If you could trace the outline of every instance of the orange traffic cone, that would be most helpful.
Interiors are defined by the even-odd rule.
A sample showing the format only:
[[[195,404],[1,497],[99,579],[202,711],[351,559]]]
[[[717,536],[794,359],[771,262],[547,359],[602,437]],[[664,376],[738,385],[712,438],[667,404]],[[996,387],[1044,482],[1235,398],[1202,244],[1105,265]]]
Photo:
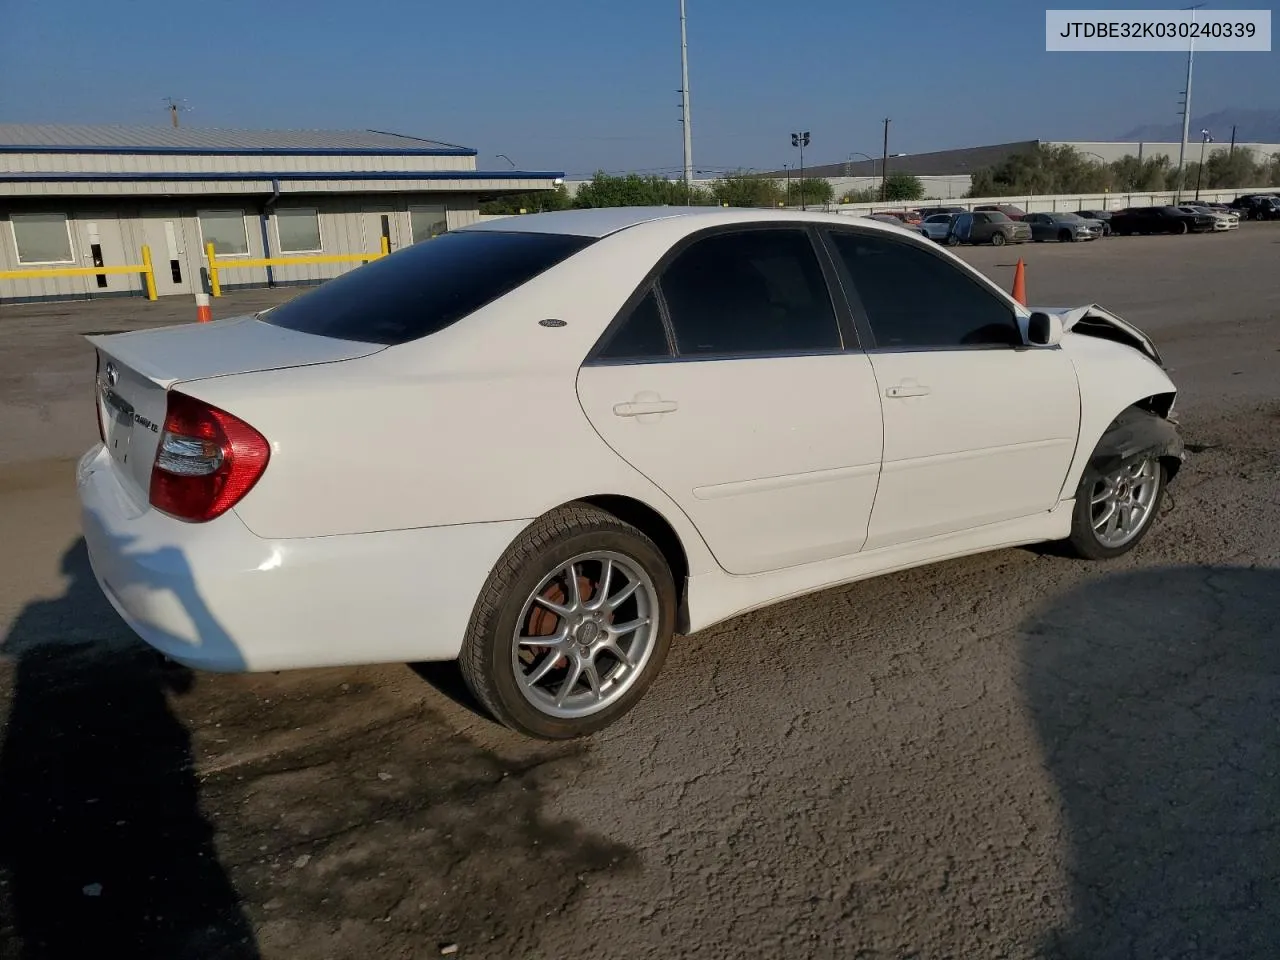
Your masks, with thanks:
[[[210,322],[212,318],[209,295],[202,293],[196,293],[195,297],[197,308],[197,322],[202,323]]]
[[[1019,258],[1016,265],[1012,293],[1013,298],[1023,306],[1027,306],[1027,302],[1025,284],[1025,267],[1023,259]]]

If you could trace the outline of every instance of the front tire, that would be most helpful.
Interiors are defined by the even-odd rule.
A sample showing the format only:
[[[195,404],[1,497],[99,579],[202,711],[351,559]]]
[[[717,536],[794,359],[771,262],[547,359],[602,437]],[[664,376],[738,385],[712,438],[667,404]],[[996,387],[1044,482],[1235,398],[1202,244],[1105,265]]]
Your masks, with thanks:
[[[477,699],[501,723],[526,735],[547,740],[567,739],[592,734],[618,719],[638,702],[660,671],[674,632],[677,602],[672,573],[660,550],[642,531],[589,504],[575,503],[551,512],[525,529],[496,565],[478,599],[459,658],[463,678]]]
[[[1136,547],[1151,529],[1162,502],[1167,475],[1161,460],[1147,454],[1141,454],[1115,466],[1105,473],[1097,471],[1091,463],[1085,470],[1076,493],[1069,544],[1080,558],[1092,560],[1107,560],[1123,555]]]
[[[1003,233],[997,231],[997,232],[992,235],[991,242],[992,246],[1002,246],[1006,243],[1006,239]]]

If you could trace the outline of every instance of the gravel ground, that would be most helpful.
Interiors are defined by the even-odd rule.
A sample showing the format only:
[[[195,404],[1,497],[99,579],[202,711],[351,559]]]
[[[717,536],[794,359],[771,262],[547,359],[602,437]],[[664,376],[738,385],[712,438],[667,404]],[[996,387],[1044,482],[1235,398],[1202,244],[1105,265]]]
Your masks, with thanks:
[[[89,402],[92,352],[72,334],[187,319],[186,301],[0,307],[0,623],[0,958],[424,958],[457,947],[456,957],[1273,958],[1280,943],[1280,455],[1280,224],[1248,224],[1232,235],[1109,239],[1089,244],[966,249],[961,254],[1007,287],[1021,255],[1033,303],[1102,302],[1154,335],[1183,393],[1177,408],[1191,452],[1161,523],[1133,556],[1094,566],[1040,548],[1002,551],[867,581],[747,615],[676,643],[660,680],[632,714],[589,742],[550,746],[511,735],[475,712],[452,665],[401,666],[220,677],[160,665],[133,641],[93,585],[78,537],[71,460],[95,438]],[[252,308],[242,296],[218,305],[220,313]]]

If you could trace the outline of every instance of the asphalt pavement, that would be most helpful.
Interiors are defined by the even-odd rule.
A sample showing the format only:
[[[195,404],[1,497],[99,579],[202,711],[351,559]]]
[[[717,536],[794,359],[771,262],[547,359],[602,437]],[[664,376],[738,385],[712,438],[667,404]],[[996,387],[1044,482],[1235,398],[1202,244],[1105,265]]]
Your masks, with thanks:
[[[331,958],[515,957],[528,958],[1274,958],[1280,938],[1280,464],[1280,224],[1248,224],[1230,234],[960,250],[1008,289],[1018,257],[1026,259],[1029,300],[1045,306],[1100,302],[1153,335],[1182,391],[1177,410],[1191,454],[1156,529],[1134,554],[1101,566],[1064,558],[1049,548],[1006,550],[883,577],[778,605],[678,641],[651,693],[621,722],[586,742],[551,745],[522,740],[477,713],[452,665],[388,666],[245,676],[205,675],[161,664],[136,643],[100,595],[85,564],[72,483],[73,458],[94,441],[91,352],[76,334],[189,319],[190,303],[127,301],[0,308],[0,806],[0,957]],[[247,310],[275,294],[228,297],[216,312]]]

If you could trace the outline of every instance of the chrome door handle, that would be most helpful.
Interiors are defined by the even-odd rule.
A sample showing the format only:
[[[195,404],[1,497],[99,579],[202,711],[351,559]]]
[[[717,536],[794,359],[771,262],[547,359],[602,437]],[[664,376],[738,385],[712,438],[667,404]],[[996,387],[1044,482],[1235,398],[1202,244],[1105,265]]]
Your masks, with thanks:
[[[931,393],[931,388],[926,386],[913,383],[906,383],[886,388],[885,393],[886,397],[893,398],[902,398],[924,396]]]
[[[672,413],[678,409],[678,403],[674,401],[659,400],[653,401],[619,403],[614,405],[613,412],[620,417],[634,417],[652,414]]]

